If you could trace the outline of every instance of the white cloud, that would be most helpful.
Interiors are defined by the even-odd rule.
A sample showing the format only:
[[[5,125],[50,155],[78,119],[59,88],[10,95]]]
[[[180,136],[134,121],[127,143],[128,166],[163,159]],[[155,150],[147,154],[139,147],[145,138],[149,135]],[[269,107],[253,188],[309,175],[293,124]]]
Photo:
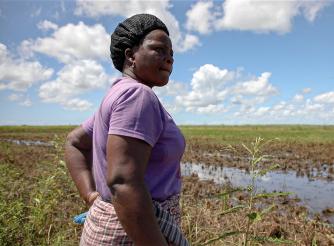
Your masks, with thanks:
[[[21,106],[29,107],[32,106],[32,103],[30,99],[28,98],[26,98],[23,102],[19,103]]]
[[[42,12],[42,8],[41,7],[39,8],[35,9],[37,8],[35,8],[30,15],[30,17],[36,17],[40,16],[41,12]]]
[[[254,112],[254,116],[260,116],[267,115],[269,113],[270,107],[262,107],[264,106],[260,107],[255,111],[257,112]]]
[[[324,93],[316,96],[314,97],[314,101],[320,103],[329,104],[334,103],[334,91],[332,91],[330,92]]]
[[[212,64],[205,64],[193,73],[192,79],[189,87],[177,88],[177,86],[181,86],[181,84],[175,83],[171,83],[171,89],[165,88],[159,89],[156,94],[165,99],[170,90],[171,90],[175,99],[172,104],[169,97],[169,106],[172,108],[201,114],[204,113],[225,113],[234,109],[252,113],[256,112],[254,106],[258,105],[266,101],[271,96],[276,95],[278,91],[269,81],[271,74],[267,72],[263,73],[257,78],[248,81],[242,74],[243,69],[238,68],[234,71],[230,71],[226,69],[222,69]]]
[[[109,35],[101,24],[97,24],[92,26],[88,26],[81,22],[80,22],[76,25],[72,24],[68,24],[59,28],[49,37],[43,38],[39,38],[35,41],[31,40],[26,40],[22,42],[21,49],[27,53],[31,51],[39,52],[55,58],[64,63],[68,63],[82,59],[108,59],[109,55]]]
[[[183,95],[176,96],[176,102],[180,105],[184,106],[187,111],[199,112],[214,111],[214,105],[219,106],[220,111],[221,110],[226,108],[221,105],[226,97],[228,91],[226,84],[232,80],[236,77],[236,73],[225,69],[221,69],[211,64],[205,64],[198,69],[193,75],[191,83],[191,91]]]
[[[320,0],[316,1],[300,1],[300,5],[303,11],[305,18],[311,22],[313,22],[316,18],[319,12],[325,7],[331,4],[329,3],[331,2],[324,0]]]
[[[293,20],[296,16],[303,15],[308,21],[313,22],[319,14],[321,10],[331,4],[326,0],[314,1],[295,0],[287,1],[276,1],[254,0],[226,0],[221,4],[217,4],[213,5],[214,1],[201,1],[196,3],[187,13],[186,27],[190,30],[199,31],[197,32],[207,34],[211,29],[220,30],[234,30],[251,31],[263,33],[269,32],[286,33],[291,31],[293,23]]]
[[[249,81],[243,82],[236,86],[234,90],[236,93],[244,95],[254,95],[264,97],[277,94],[279,92],[278,91],[273,85],[269,83],[269,78],[271,77],[271,73],[267,72],[263,72],[260,77],[254,79]]]
[[[5,45],[0,43],[0,90],[7,89],[17,91],[25,91],[34,84],[49,79],[53,73],[53,69],[46,68],[42,66],[39,62],[35,61],[29,61],[18,59],[13,59],[10,54],[9,54]]]
[[[169,30],[172,41],[176,52],[183,52],[193,48],[197,45],[199,45],[199,39],[193,35],[187,34],[185,35],[181,33],[178,21],[175,17],[169,10],[171,7],[169,0],[151,1],[129,0],[125,5],[123,1],[116,1],[112,2],[106,1],[94,1],[78,0],[75,12],[78,15],[86,15],[92,17],[107,16],[105,15],[114,16],[118,16],[129,17],[136,14],[141,13],[146,13],[155,15],[159,18],[165,23]]]
[[[267,106],[259,105],[257,108],[252,105],[241,105],[238,109],[234,116],[244,119],[250,120],[255,122],[265,121],[263,122],[270,123],[270,122],[277,123],[279,122],[286,123],[290,122],[293,123],[319,122],[321,120],[328,121],[333,119],[330,117],[334,117],[334,114],[332,114],[330,105],[327,104],[317,103],[308,98],[304,103],[296,102],[293,97],[290,102],[282,101],[276,104],[277,105]]]
[[[30,107],[32,104],[31,100],[27,97],[22,101],[22,100],[24,96],[25,95],[21,94],[13,93],[8,96],[8,99],[11,101],[20,101],[19,104],[19,105],[27,107]]]
[[[54,23],[47,20],[46,20],[39,22],[37,26],[40,30],[46,31],[51,29],[52,30],[56,30],[58,29],[58,25]]]
[[[201,45],[201,44],[197,36],[189,34],[186,34],[183,40],[180,39],[180,42],[178,42],[176,47],[176,51],[183,52],[187,51],[188,50],[192,49],[197,46]]]
[[[16,101],[20,100],[23,96],[23,94],[19,94],[13,93],[14,94],[10,94],[8,97],[9,100],[12,101]]]
[[[200,107],[197,108],[197,112],[199,113],[210,114],[223,113],[228,111],[228,109],[222,105],[217,105],[209,104],[208,106]]]
[[[80,110],[85,110],[92,104],[87,101],[79,99],[73,97],[88,91],[95,89],[104,88],[112,83],[112,78],[107,75],[104,71],[103,67],[95,61],[89,60],[82,60],[74,63],[65,65],[57,74],[58,76],[55,80],[47,82],[40,86],[39,95],[44,102],[50,102],[59,103],[68,109]]]
[[[60,7],[62,12],[65,13],[66,11],[65,3],[64,0],[60,1]]]
[[[83,111],[87,110],[91,108],[92,104],[86,100],[83,100],[76,98],[66,101],[64,101],[61,103],[64,107],[65,109],[79,111]]]
[[[172,80],[168,82],[168,84],[162,87],[154,87],[153,90],[155,91],[156,95],[162,98],[168,96],[174,96],[185,93],[186,91],[186,85],[183,83],[177,82]]]
[[[320,103],[314,103],[309,99],[308,99],[305,105],[304,110],[308,113],[314,112],[315,113],[319,113],[319,112],[324,110],[325,109],[325,105],[324,105]]]
[[[311,92],[312,91],[311,88],[305,88],[302,90],[302,94],[307,94]]]
[[[296,1],[270,1],[240,0],[227,0],[223,3],[224,17],[217,21],[217,29],[228,29],[247,30],[260,32],[275,31],[282,33],[290,31],[292,26],[291,19],[294,16],[298,14],[298,9]]]
[[[211,32],[212,30],[211,26],[212,26],[214,19],[215,16],[211,13],[211,9],[212,9],[214,5],[212,1],[200,1],[190,7],[192,8],[186,12],[187,19],[186,24],[186,28],[191,31],[196,31],[202,34],[207,34]]]
[[[301,94],[296,94],[293,99],[293,101],[298,102],[302,102],[304,100],[304,96]]]

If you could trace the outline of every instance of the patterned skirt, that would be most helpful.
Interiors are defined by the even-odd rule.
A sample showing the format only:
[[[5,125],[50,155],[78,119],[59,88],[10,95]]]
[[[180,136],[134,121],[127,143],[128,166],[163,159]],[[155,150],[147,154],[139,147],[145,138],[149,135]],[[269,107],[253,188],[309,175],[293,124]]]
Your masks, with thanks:
[[[116,213],[112,204],[104,201],[99,196],[90,209],[86,218],[80,242],[80,246],[111,245],[135,245],[127,235],[117,217]],[[176,246],[188,246],[189,244],[183,235],[180,229],[180,218],[179,195],[175,195],[162,202],[154,201],[153,202],[154,211],[161,230],[167,241]]]

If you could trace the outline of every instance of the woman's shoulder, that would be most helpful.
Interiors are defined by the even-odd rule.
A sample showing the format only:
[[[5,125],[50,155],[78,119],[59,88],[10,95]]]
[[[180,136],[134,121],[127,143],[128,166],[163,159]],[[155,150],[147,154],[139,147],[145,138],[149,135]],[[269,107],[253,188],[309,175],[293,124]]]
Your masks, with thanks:
[[[131,78],[126,77],[122,77],[112,85],[111,91],[118,94],[119,95],[124,95],[124,94],[136,96],[136,95],[140,96],[144,95],[149,97],[151,100],[158,101],[158,99],[154,92],[151,88],[146,85],[139,82],[138,81]]]
[[[147,91],[151,93],[153,92],[151,88],[144,84],[132,78],[128,77],[120,77],[114,84],[114,86],[119,87],[121,87],[127,89],[136,89],[143,90]]]
[[[151,88],[133,79],[125,77],[122,77],[114,82],[114,83],[108,92],[103,101],[103,105],[118,105],[124,103],[153,104],[157,106],[155,107],[160,107],[160,102],[159,100]]]

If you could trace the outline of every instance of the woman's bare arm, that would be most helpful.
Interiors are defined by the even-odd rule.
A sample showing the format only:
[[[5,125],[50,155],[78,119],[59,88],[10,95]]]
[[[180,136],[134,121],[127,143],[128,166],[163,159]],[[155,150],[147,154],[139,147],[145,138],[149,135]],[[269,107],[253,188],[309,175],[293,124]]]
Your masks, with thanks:
[[[162,234],[154,214],[151,197],[144,183],[144,176],[146,168],[151,152],[151,146],[141,140],[133,138],[114,135],[109,135],[107,143],[107,152],[108,170],[107,177],[109,186],[113,195],[112,202],[118,217],[124,229],[137,246],[143,245],[148,246],[153,245],[155,246],[168,245]]]
[[[95,186],[92,175],[91,168],[91,159],[92,139],[84,130],[81,126],[74,129],[67,137],[65,148],[65,161],[71,176],[75,184],[78,189],[81,196],[89,206],[90,206],[98,195],[98,194],[95,190]]]

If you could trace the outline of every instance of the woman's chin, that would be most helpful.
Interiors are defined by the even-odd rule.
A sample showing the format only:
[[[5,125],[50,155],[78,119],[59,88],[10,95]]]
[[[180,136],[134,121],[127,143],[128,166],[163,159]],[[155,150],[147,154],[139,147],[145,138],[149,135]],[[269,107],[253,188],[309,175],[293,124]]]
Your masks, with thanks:
[[[157,87],[161,87],[167,85],[169,81],[168,79],[166,80],[162,80],[156,84]]]

